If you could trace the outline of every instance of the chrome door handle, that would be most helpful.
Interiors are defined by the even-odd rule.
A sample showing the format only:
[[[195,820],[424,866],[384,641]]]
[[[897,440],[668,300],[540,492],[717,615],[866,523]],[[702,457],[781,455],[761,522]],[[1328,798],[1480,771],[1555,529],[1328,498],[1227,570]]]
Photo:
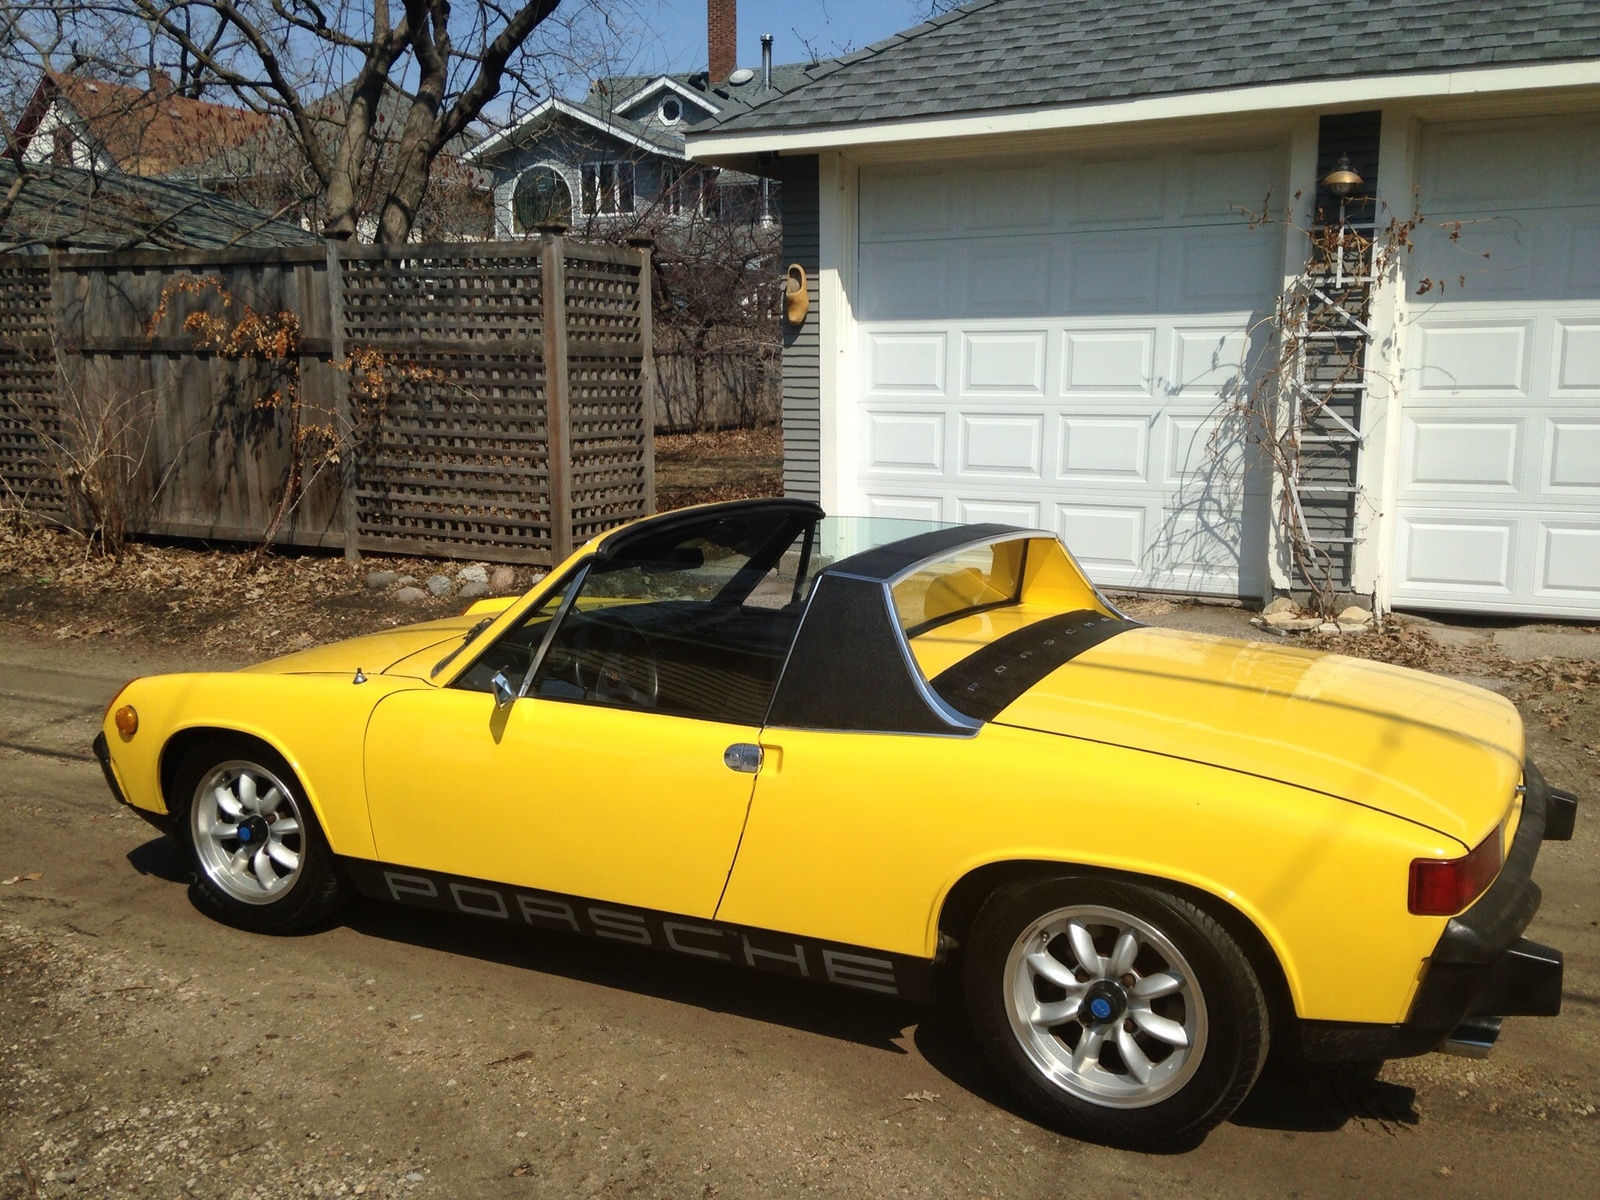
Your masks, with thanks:
[[[760,769],[763,759],[763,753],[760,746],[748,743],[736,743],[725,749],[723,761],[728,768],[736,772],[754,774]]]

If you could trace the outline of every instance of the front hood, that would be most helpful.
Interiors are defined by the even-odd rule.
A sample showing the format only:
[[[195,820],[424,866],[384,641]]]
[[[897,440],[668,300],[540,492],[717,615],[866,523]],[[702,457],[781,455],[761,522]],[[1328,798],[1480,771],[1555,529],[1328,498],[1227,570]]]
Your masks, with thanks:
[[[387,672],[409,658],[401,673],[426,679],[430,667],[458,644],[467,631],[483,619],[481,614],[474,613],[396,628],[290,654],[249,667],[247,671],[265,673],[320,673],[353,674],[357,668],[368,674]],[[430,657],[424,652],[437,649],[437,654]]]
[[[997,715],[999,723],[1109,743],[1215,765],[1331,795],[1414,821],[1474,847],[1506,814],[1521,774],[1524,747],[1521,719],[1510,702],[1485,690],[1416,671],[1342,656],[1163,629],[1136,627],[1098,644],[1051,674]]]

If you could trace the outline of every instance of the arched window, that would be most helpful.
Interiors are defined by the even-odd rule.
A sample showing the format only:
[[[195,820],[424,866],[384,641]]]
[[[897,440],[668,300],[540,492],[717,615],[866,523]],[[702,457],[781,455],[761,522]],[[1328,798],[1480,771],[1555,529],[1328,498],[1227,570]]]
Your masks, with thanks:
[[[512,203],[514,222],[517,232],[523,234],[533,233],[538,225],[554,222],[570,224],[573,204],[571,191],[561,175],[550,167],[536,166],[523,173],[516,182]]]

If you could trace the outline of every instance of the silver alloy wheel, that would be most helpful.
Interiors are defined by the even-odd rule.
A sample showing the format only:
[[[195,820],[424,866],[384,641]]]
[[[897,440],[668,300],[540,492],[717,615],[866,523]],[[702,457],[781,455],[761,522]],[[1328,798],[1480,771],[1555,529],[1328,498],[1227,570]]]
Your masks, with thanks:
[[[1004,976],[1005,1010],[1020,1047],[1048,1081],[1076,1098],[1108,1107],[1135,1108],[1156,1104],[1178,1092],[1196,1072],[1204,1054],[1208,1027],[1206,1008],[1189,962],[1162,932],[1142,919],[1113,908],[1086,905],[1055,909],[1029,924],[1011,947]]]
[[[305,846],[301,813],[293,793],[280,779],[257,763],[237,759],[214,766],[198,784],[190,805],[190,833],[199,863],[207,878],[229,897],[247,904],[269,904],[288,891],[300,874]]]

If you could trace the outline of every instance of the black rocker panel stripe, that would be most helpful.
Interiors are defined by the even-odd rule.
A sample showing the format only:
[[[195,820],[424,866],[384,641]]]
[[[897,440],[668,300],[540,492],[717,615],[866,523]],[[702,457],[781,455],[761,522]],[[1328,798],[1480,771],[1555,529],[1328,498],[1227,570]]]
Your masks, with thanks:
[[[496,920],[509,924],[564,931],[886,995],[922,1003],[934,1002],[934,961],[865,947],[814,939],[546,891],[362,859],[340,858],[340,866],[362,896]]]
[[[1139,627],[1138,623],[1111,617],[1093,610],[1075,610],[1050,617],[999,638],[939,674],[930,683],[936,693],[955,710],[975,719],[992,722],[1004,709],[1055,670],[1087,650],[1127,630]]]

